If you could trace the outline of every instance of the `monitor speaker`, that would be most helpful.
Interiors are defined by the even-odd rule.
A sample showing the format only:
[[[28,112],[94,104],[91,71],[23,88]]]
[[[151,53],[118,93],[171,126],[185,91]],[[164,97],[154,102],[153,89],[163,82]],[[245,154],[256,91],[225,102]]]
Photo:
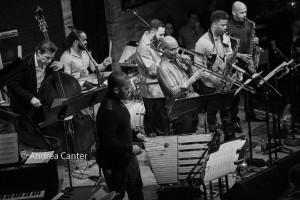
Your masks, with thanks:
[[[272,200],[276,199],[282,195],[282,194],[288,190],[289,186],[288,179],[286,175],[282,171],[280,167],[276,165],[274,165],[253,175],[246,179],[234,184],[234,185],[228,192],[224,194],[222,199],[227,200],[241,200],[239,199],[248,200]]]
[[[1,55],[0,62],[1,60],[0,66],[1,64],[0,69],[4,67],[5,67],[18,58],[18,50],[19,42],[18,31],[16,30],[6,30],[8,31],[4,31],[0,32],[0,57]]]

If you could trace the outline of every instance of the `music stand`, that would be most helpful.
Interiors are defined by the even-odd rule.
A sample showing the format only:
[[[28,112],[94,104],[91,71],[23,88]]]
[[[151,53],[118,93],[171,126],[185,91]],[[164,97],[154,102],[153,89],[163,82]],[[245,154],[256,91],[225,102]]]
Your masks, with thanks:
[[[230,91],[228,92],[211,94],[207,95],[203,95],[196,97],[180,99],[175,99],[171,112],[169,115],[170,120],[173,120],[179,117],[182,117],[188,115],[195,115],[205,111],[206,107],[208,101],[212,101],[215,103],[211,103],[216,107],[222,107],[222,106],[230,104],[234,94],[234,91]]]
[[[285,69],[294,61],[292,60],[288,62],[284,62],[277,67],[268,74],[263,78],[261,76],[257,76],[261,79],[260,80],[255,82],[259,85],[257,86],[260,87],[261,85],[264,90],[266,97],[266,122],[268,139],[269,149],[269,162],[271,166],[272,164],[272,159],[271,142],[271,138],[269,122],[269,115],[270,95],[272,95],[274,97],[278,96],[282,97],[282,96],[278,91],[278,90],[268,83],[268,80],[276,76],[284,74],[284,69]],[[277,159],[277,149],[276,145],[277,145],[275,130],[274,131],[274,137],[275,155],[275,159]],[[276,123],[274,120],[274,115],[273,118],[273,124],[274,130],[276,127],[274,123]]]
[[[76,96],[65,101],[63,101],[61,105],[51,108],[47,114],[45,120],[40,126],[45,127],[51,124],[59,121],[63,121],[65,118],[73,116],[76,112],[78,112],[83,109],[94,105],[101,102],[106,93],[107,89],[107,87],[103,87],[101,88],[95,88],[97,89],[82,94],[78,96]],[[70,163],[68,158],[67,161],[68,173],[69,175],[70,187],[72,187],[72,181],[70,169]],[[68,155],[68,145],[66,137],[66,132],[64,136],[66,147],[66,152]],[[96,139],[97,137],[97,132],[96,134]]]
[[[296,69],[300,64],[299,64],[292,66],[293,65],[288,65],[291,66],[287,71],[289,72],[283,75],[283,76],[289,73],[291,77],[292,88],[291,101],[290,99],[291,105],[291,116],[292,114],[291,123],[291,127],[292,137],[290,138],[286,138],[284,142],[284,144],[288,145],[289,146],[299,146],[300,144],[300,140],[299,138],[295,138],[295,125],[294,127],[295,119],[295,112],[294,110],[296,102],[297,95],[296,92],[295,73],[294,70],[299,71]],[[282,76],[278,78],[279,80]]]
[[[173,106],[169,115],[170,120],[173,120],[179,117],[181,117],[189,115],[195,115],[205,111],[206,110],[208,101],[215,107],[220,108],[226,106],[230,104],[233,97],[235,91],[228,91],[230,92],[219,93],[204,95],[203,95],[196,97],[180,99],[175,99],[173,105]],[[181,184],[183,185],[187,183],[191,184],[193,178],[194,178],[192,174],[196,168],[200,163],[200,162],[206,153],[207,151],[211,151],[213,147],[213,145],[216,145],[218,139],[219,141],[219,134],[215,133],[213,138],[211,142],[210,143],[209,148],[199,157],[199,161],[193,167],[183,183]],[[206,188],[204,183],[203,178],[200,177],[201,181],[200,180],[202,187],[203,185],[205,199],[207,199]],[[219,100],[222,99],[221,101]]]
[[[74,97],[69,99],[62,102],[62,104],[52,108],[50,108],[48,112],[44,122],[40,124],[41,127],[45,127],[56,122],[64,119],[73,115],[77,112],[83,109],[101,102],[107,91],[107,87],[103,87],[101,88],[97,88],[93,90]]]

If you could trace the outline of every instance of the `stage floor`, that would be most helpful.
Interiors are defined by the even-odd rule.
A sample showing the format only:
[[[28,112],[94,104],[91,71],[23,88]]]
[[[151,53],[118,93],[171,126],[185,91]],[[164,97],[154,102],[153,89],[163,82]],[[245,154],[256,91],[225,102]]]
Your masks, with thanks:
[[[92,185],[96,182],[88,178],[90,176],[98,176],[99,173],[97,164],[93,165],[96,162],[93,160],[72,160],[71,163],[72,173],[72,180],[73,186],[77,186]],[[149,160],[146,152],[144,152],[138,156],[144,187],[144,194],[145,200],[153,200],[157,199],[156,191],[159,187],[156,182],[155,178],[150,168]],[[267,127],[265,122],[252,122],[251,127],[253,147],[253,158],[263,158],[266,162],[269,158],[269,154],[263,155],[260,148],[260,145],[262,138],[266,138],[267,143]],[[58,166],[60,181],[60,185],[62,189],[69,186],[69,180],[67,168],[63,166]],[[241,121],[241,125],[243,129],[243,134],[238,134],[237,132],[236,136],[248,135],[248,124],[245,120],[245,116],[242,108],[241,107],[239,114]],[[235,183],[236,179],[229,175],[229,185],[231,186]],[[278,159],[282,158],[289,155],[285,153],[279,152],[277,153]],[[300,146],[294,147],[288,147],[296,151],[300,150]],[[273,127],[272,121],[270,121],[270,133],[272,133]],[[265,115],[264,111],[257,111],[257,113],[261,115]],[[274,152],[272,155],[273,162],[275,158]],[[300,137],[298,133],[295,137]],[[213,188],[218,191],[217,187]],[[204,133],[202,131],[200,134]],[[76,166],[78,167],[76,171]],[[128,199],[127,197],[124,199]]]

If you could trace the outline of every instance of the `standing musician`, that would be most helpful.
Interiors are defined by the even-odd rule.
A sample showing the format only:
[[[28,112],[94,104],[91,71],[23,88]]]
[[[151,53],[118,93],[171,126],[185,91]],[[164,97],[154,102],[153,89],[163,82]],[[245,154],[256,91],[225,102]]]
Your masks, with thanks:
[[[158,135],[168,135],[169,129],[169,122],[166,111],[165,106],[165,99],[162,91],[159,85],[157,78],[157,69],[160,63],[161,59],[159,53],[153,49],[157,48],[161,40],[164,36],[165,32],[164,24],[160,21],[155,19],[150,22],[149,30],[144,33],[141,39],[137,48],[137,53],[138,69],[140,77],[140,95],[143,99],[144,104],[145,108],[146,116],[149,122],[149,125],[145,123],[146,132],[152,131]]]
[[[167,36],[162,39],[161,43],[161,47],[164,53],[163,54],[161,62],[157,72],[158,81],[166,98],[166,106],[169,115],[173,105],[175,99],[187,98],[199,96],[198,94],[194,92],[192,85],[194,83],[200,78],[202,74],[201,70],[194,71],[193,67],[191,65],[182,63],[179,59],[178,50],[178,44],[175,38],[171,36]],[[196,132],[198,120],[197,116],[186,116],[178,118],[172,121],[173,127],[173,134],[183,134]],[[180,55],[183,57],[189,57],[184,55]]]
[[[131,80],[124,72],[118,71],[113,71],[108,78],[108,93],[102,102],[97,114],[96,124],[97,126],[97,132],[99,140],[96,157],[98,165],[102,168],[104,173],[106,182],[110,192],[114,191],[120,194],[117,199],[123,199],[125,195],[125,189],[127,192],[130,200],[144,200],[142,189],[143,187],[138,161],[136,155],[140,154],[142,151],[139,146],[132,144],[132,132],[130,120],[130,114],[126,106],[121,102],[128,96],[131,85]],[[135,135],[142,140],[145,139],[142,134]]]
[[[228,15],[225,11],[218,10],[211,13],[211,26],[207,33],[206,33],[197,41],[195,50],[196,52],[207,56],[207,60],[210,57],[216,57],[212,65],[213,66],[206,66],[212,68],[212,70],[217,72],[221,74],[225,69],[226,65],[226,61],[232,52],[231,46],[230,39],[226,34],[224,34],[227,28]],[[201,77],[202,85],[202,90],[204,94],[208,94],[215,93],[217,88],[223,87],[224,81],[220,78],[211,74],[205,74],[205,76]],[[227,141],[235,138],[235,134],[232,127],[230,111],[229,107],[225,106],[220,109],[220,116],[222,121],[223,131],[225,136],[224,140]],[[217,120],[216,115],[218,111],[218,108],[209,101],[206,108],[207,116],[207,120],[210,132],[215,132],[216,128]],[[203,65],[207,65],[205,58],[197,56],[195,56],[195,61]],[[219,100],[222,101],[222,99]]]
[[[103,63],[99,64],[97,62],[95,67],[93,63],[85,50],[87,46],[87,37],[85,33],[83,31],[77,30],[76,33],[73,31],[68,35],[67,40],[67,48],[65,52],[61,56],[60,60],[64,65],[64,71],[69,74],[73,76],[77,79],[82,78],[88,76],[89,73],[88,68],[92,71],[94,72],[96,67],[101,71],[105,70],[105,69],[108,65],[112,63],[112,61],[111,57],[104,59]],[[88,89],[94,87],[91,83],[87,82],[88,81],[83,82],[79,81],[80,85],[85,87]],[[77,37],[79,36],[80,38]]]
[[[251,54],[249,52],[250,45],[254,45],[251,48],[257,44],[258,44],[258,38],[254,35],[255,31],[253,25],[246,19],[247,13],[247,8],[245,4],[239,1],[235,1],[232,6],[232,16],[229,18],[227,26],[229,35],[236,37],[240,39],[240,45],[236,56],[238,61],[237,65],[245,70],[250,71],[247,67],[255,64]],[[249,98],[245,97],[245,107],[244,105],[246,116],[246,120],[255,121],[265,121],[265,118],[260,116],[256,115],[254,111],[254,96],[249,91],[247,97]],[[238,117],[238,108],[240,100],[240,96],[236,95],[233,100],[231,108],[231,113],[235,131],[241,134],[242,129],[239,123],[240,119]]]
[[[38,108],[42,105],[40,100],[38,97],[38,91],[45,77],[49,74],[50,70],[48,69],[59,70],[63,68],[63,64],[59,62],[55,61],[51,63],[57,50],[57,48],[52,42],[48,41],[41,41],[35,48],[35,52],[22,59],[26,66],[26,71],[17,77],[8,84],[8,89],[16,103],[26,112],[24,113],[30,114],[33,108]],[[15,109],[15,105],[12,105],[14,110],[19,111]]]

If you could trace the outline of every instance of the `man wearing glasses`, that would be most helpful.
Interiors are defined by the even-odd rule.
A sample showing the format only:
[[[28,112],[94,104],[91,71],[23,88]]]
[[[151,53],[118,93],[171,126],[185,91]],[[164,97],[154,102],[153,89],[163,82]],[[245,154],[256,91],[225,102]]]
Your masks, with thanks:
[[[45,76],[49,69],[59,70],[63,68],[63,64],[59,62],[55,61],[52,64],[51,62],[57,50],[57,48],[52,42],[48,41],[43,41],[38,44],[35,49],[34,53],[25,57],[23,61],[26,66],[26,69],[24,73],[17,77],[8,84],[8,89],[16,103],[28,114],[33,108],[37,108],[41,106],[41,102],[38,98],[38,91]]]

